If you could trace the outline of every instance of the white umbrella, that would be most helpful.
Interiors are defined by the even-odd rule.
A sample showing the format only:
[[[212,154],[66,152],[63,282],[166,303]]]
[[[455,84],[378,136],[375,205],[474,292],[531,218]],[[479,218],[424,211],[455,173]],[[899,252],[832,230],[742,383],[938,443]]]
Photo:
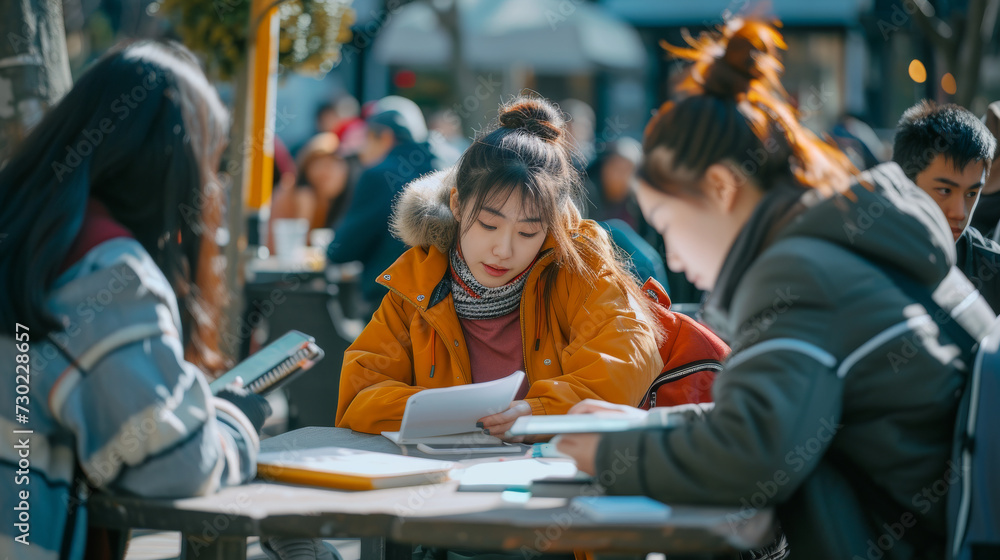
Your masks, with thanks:
[[[572,73],[599,68],[622,69],[642,69],[646,63],[646,53],[638,34],[633,28],[594,5],[563,0],[457,0],[463,60],[470,67],[480,69],[500,69],[518,65],[530,66],[538,73]],[[406,5],[391,17],[381,31],[375,44],[374,53],[377,59],[385,64],[443,66],[450,62],[452,40],[432,6],[422,1]]]

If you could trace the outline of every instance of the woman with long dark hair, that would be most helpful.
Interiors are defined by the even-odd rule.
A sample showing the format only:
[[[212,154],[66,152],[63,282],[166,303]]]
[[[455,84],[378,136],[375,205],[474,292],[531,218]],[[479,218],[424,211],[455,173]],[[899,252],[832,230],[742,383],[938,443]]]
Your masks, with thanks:
[[[31,429],[31,486],[5,485],[3,503],[14,504],[19,490],[30,490],[32,523],[31,546],[21,546],[11,507],[1,514],[0,546],[19,558],[80,558],[84,552],[86,486],[156,497],[182,497],[212,492],[221,486],[241,483],[254,475],[259,430],[268,412],[266,400],[232,387],[213,399],[203,372],[216,373],[227,365],[218,349],[218,321],[225,298],[216,234],[222,216],[222,193],[215,174],[227,137],[229,116],[190,52],[179,45],[143,41],[113,51],[97,62],[34,130],[0,172],[0,222],[6,235],[0,246],[0,363],[26,366],[0,388],[2,400],[24,406],[0,411],[0,422],[9,427]],[[7,479],[17,481],[12,429],[4,429],[0,468]]]
[[[674,100],[665,104],[646,127],[638,197],[646,218],[667,240],[669,265],[709,292],[703,317],[734,350],[713,388],[714,409],[676,428],[605,435],[564,435],[556,444],[587,472],[608,473],[616,457],[638,455],[635,465],[609,482],[610,494],[646,494],[669,503],[736,506],[749,518],[752,508],[776,507],[792,557],[814,559],[873,558],[944,558],[945,500],[939,488],[957,475],[948,466],[958,402],[967,372],[968,346],[947,316],[934,310],[962,302],[952,313],[960,327],[979,333],[993,321],[989,307],[954,265],[955,253],[951,233],[936,205],[891,163],[857,175],[844,156],[803,127],[778,80],[781,36],[769,23],[733,20],[720,34],[706,34],[675,54],[692,62]],[[577,406],[575,412],[605,408],[591,401]],[[737,529],[745,518],[738,514],[729,520]]]

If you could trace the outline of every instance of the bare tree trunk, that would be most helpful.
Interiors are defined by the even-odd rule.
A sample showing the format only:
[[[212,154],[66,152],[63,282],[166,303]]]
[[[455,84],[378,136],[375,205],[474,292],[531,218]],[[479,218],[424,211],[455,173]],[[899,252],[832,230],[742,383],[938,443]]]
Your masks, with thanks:
[[[931,43],[935,45],[944,61],[947,72],[951,72],[957,84],[954,102],[962,106],[969,107],[975,97],[980,75],[983,46],[992,39],[1000,6],[1000,0],[970,0],[965,14],[960,17],[952,18],[954,23],[950,25],[937,16],[931,3],[926,0],[914,1],[915,9],[913,13],[915,23]]]
[[[60,0],[6,0],[0,3],[0,162],[5,161],[34,125],[38,123],[48,108],[57,102],[71,88],[71,81]]]
[[[220,338],[220,350],[235,363],[240,357],[240,345],[243,335],[249,336],[250,326],[243,324],[244,298],[244,282],[243,278],[244,262],[243,249],[246,245],[246,227],[244,207],[244,187],[246,183],[247,153],[248,148],[244,141],[247,125],[249,70],[245,60],[237,70],[232,82],[235,86],[232,125],[230,132],[231,139],[225,161],[229,162],[225,167],[231,171],[228,178],[227,226],[229,234],[229,241],[222,249],[226,262],[226,287],[231,299],[225,311],[224,334]]]
[[[968,7],[968,17],[959,50],[956,71],[957,90],[955,98],[956,103],[969,108],[977,92],[981,70],[984,45],[988,44],[992,37],[997,17],[997,8],[1000,0],[971,0]]]

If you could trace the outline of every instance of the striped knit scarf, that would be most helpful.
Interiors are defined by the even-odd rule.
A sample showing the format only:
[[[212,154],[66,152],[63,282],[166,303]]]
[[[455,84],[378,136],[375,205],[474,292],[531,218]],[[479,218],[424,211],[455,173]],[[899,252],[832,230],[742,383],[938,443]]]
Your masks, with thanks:
[[[463,319],[487,319],[499,317],[510,313],[518,309],[521,296],[529,273],[535,264],[535,260],[520,274],[505,285],[493,288],[484,286],[476,280],[471,270],[462,256],[457,246],[450,251],[450,268],[453,300],[457,315]]]

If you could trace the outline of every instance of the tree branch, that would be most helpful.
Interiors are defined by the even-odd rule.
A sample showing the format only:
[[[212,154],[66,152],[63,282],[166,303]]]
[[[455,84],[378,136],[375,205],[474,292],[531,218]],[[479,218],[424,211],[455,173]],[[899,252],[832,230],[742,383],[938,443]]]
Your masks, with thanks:
[[[997,0],[970,0],[966,17],[967,25],[958,49],[955,68],[950,69],[954,74],[958,88],[955,100],[959,105],[968,107],[976,94],[979,79],[984,39],[983,26],[984,28],[983,17],[987,10],[987,4],[994,4]]]
[[[992,39],[996,26],[997,21],[1000,16],[1000,0],[988,0],[986,7],[984,8],[982,24],[980,31],[982,38],[983,44],[988,44]]]
[[[958,40],[952,28],[945,22],[936,16],[933,6],[926,0],[913,0],[913,4],[917,8],[912,15],[916,25],[930,41],[944,53],[946,58],[953,59],[958,50]]]

